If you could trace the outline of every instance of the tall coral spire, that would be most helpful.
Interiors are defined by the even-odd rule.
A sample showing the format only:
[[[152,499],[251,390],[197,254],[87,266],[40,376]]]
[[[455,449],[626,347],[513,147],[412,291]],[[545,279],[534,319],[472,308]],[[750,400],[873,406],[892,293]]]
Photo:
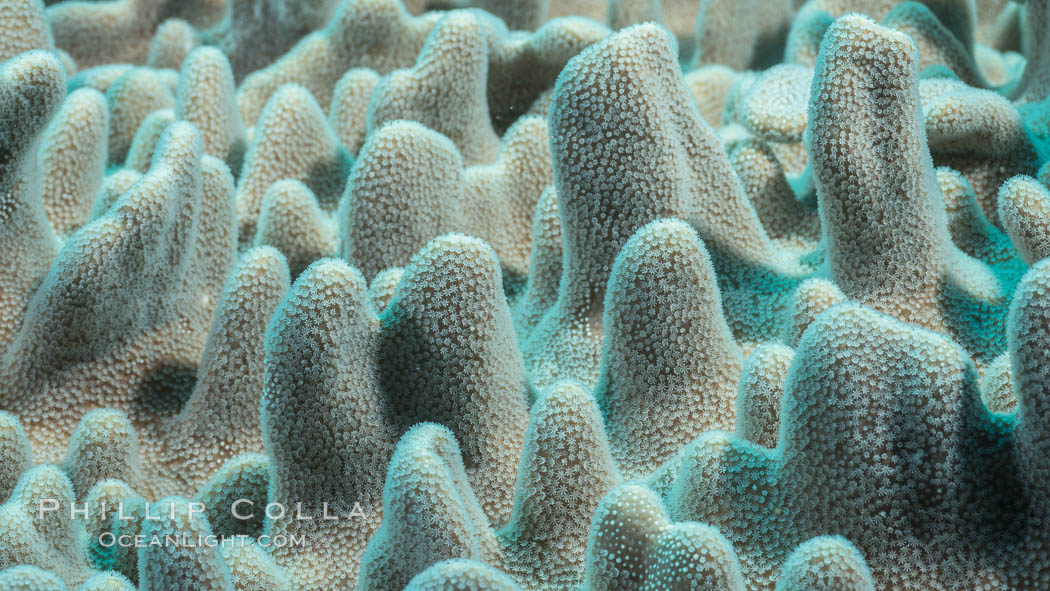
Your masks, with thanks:
[[[102,187],[108,154],[108,114],[105,97],[97,91],[89,88],[83,88],[70,93],[49,126],[41,142],[39,157],[43,181],[43,202],[55,233],[67,236],[87,221],[95,198]]]
[[[250,243],[254,238],[263,199],[271,185],[282,179],[294,179],[304,182],[315,194],[322,208],[329,211],[333,210],[343,191],[351,160],[329,127],[324,113],[311,93],[298,84],[287,84],[280,87],[269,100],[255,128],[253,139],[247,148],[237,190],[237,204],[239,235],[242,243]]]
[[[951,242],[945,204],[927,144],[920,103],[915,45],[908,36],[880,26],[858,14],[840,18],[830,27],[821,48],[810,98],[808,145],[817,191],[828,273],[838,288],[848,297],[906,321],[953,335],[980,359],[990,361],[1005,348],[1005,336],[1001,322],[988,323],[990,318],[1004,319],[1008,300],[1007,289],[987,266],[964,254]]]
[[[460,210],[463,190],[462,157],[453,143],[446,137],[415,122],[393,121],[370,133],[351,170],[338,212],[340,223],[341,255],[363,272],[369,281],[380,271],[390,266],[402,266],[431,239],[454,229]],[[405,207],[399,200],[399,196],[407,193],[414,195],[411,205]]]
[[[8,263],[0,268],[0,343],[7,344],[18,329],[30,295],[46,273],[57,250],[57,242],[47,217],[41,195],[41,181],[38,170],[36,148],[40,136],[65,94],[65,75],[61,63],[52,53],[36,51],[22,54],[0,65],[0,122],[0,176],[0,247],[7,255]]]
[[[526,383],[497,259],[491,248],[479,240],[452,233],[433,239],[408,264],[395,295],[381,317],[383,330],[379,361],[382,386],[393,418],[403,430],[422,420],[443,424],[450,428],[462,446],[467,473],[487,515],[496,524],[505,523],[510,515],[514,477],[528,419]]]
[[[723,314],[720,295],[709,256],[693,229],[677,220],[658,220],[643,227],[626,243],[614,265],[605,304],[603,367],[595,392],[603,413],[614,455],[626,477],[635,478],[649,473],[704,431],[715,429],[731,430],[734,424],[736,388],[741,366],[741,355]]]
[[[559,77],[550,118],[554,172],[563,237],[563,272],[558,300],[533,333],[526,351],[531,379],[541,387],[562,376],[593,385],[598,375],[604,294],[615,257],[631,235],[648,222],[665,217],[677,217],[694,226],[714,256],[721,255],[762,263],[777,257],[713,130],[703,121],[684,84],[673,43],[665,31],[652,23],[631,27],[588,48],[570,62]]]
[[[395,71],[379,82],[372,95],[368,115],[369,130],[377,128],[386,122],[398,119],[415,120],[449,137],[457,146],[468,164],[491,163],[499,151],[499,139],[491,126],[486,92],[489,46],[488,23],[473,13],[456,11],[442,18],[430,33],[413,68]]]
[[[274,562],[291,574],[298,589],[325,590],[334,585],[356,587],[362,552],[380,522],[382,482],[393,450],[394,433],[386,416],[376,366],[379,323],[367,299],[367,285],[359,272],[340,261],[324,259],[313,264],[295,282],[276,311],[266,332],[265,382],[262,401],[262,431],[267,451],[273,461],[269,500],[290,508],[298,507],[313,520],[280,519],[268,523],[266,531],[272,535],[305,535],[307,546],[273,548]],[[323,520],[325,514],[339,519]]]
[[[226,162],[235,173],[239,171],[245,148],[244,128],[236,102],[233,74],[227,57],[214,48],[204,47],[191,52],[182,65],[175,107],[175,119],[192,122],[201,132],[204,153]]]
[[[430,423],[422,423],[412,428],[401,438],[389,465],[384,491],[383,523],[369,544],[362,561],[361,587],[367,589],[401,589],[418,573],[445,559],[466,558],[493,560],[495,538],[488,526],[488,521],[470,485],[455,438],[446,427]]]
[[[917,68],[914,46],[908,36],[882,28],[862,16],[847,16],[837,21],[829,30],[822,46],[811,96],[809,142],[832,280],[848,295],[878,308],[928,325],[934,322],[935,291],[945,265],[946,216],[923,131],[916,84]]]
[[[271,248],[263,247],[244,253],[231,273],[219,301],[192,393],[169,427],[164,455],[168,466],[181,466],[179,477],[190,490],[195,490],[206,482],[222,464],[241,453],[263,451],[260,428],[259,407],[264,378],[264,334],[269,320],[289,286],[289,273],[283,256]]]
[[[515,489],[513,512],[507,525],[500,533],[504,554],[504,568],[530,588],[559,588],[571,585],[582,578],[586,565],[585,543],[589,529],[589,520],[605,492],[620,483],[620,475],[611,456],[598,408],[590,394],[577,383],[568,380],[558,382],[542,392],[532,407]]]
[[[142,124],[154,111],[173,108],[175,104],[173,93],[154,69],[142,67],[129,70],[118,78],[107,88],[106,97],[109,114],[109,140],[108,155],[110,164],[118,165],[124,163],[132,144],[134,137]]]

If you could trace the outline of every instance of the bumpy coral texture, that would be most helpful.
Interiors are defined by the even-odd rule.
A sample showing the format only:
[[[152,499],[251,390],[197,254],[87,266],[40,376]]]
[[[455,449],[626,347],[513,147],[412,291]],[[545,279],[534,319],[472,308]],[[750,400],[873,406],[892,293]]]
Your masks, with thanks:
[[[303,0],[0,0],[0,591],[1047,591],[1050,576],[1050,0]]]

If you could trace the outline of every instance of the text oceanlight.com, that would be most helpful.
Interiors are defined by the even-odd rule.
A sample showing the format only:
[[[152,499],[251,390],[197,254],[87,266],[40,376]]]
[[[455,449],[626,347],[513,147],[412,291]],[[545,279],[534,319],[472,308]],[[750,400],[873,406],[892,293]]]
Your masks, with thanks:
[[[187,534],[175,535],[119,535],[109,532],[104,532],[98,536],[98,544],[105,548],[117,546],[125,548],[162,547],[185,547],[189,548],[200,547],[241,547],[253,544],[265,547],[306,547],[305,535],[277,535],[273,536],[263,535],[257,537],[245,535],[202,535],[192,536]]]
[[[129,521],[158,521],[166,519],[176,521],[176,514],[183,514],[189,523],[195,515],[202,516],[208,513],[208,507],[202,502],[173,503],[169,502],[154,503],[144,502],[108,504],[104,501],[90,507],[87,502],[71,503],[65,507],[58,499],[40,499],[38,509],[40,520],[50,513],[68,511],[69,519],[91,519],[96,522]],[[106,531],[98,535],[98,544],[105,548],[117,546],[138,548],[154,546],[177,547],[234,547],[255,544],[266,547],[306,546],[304,535],[262,535],[172,534],[123,534]],[[315,511],[305,509],[302,502],[289,506],[272,502],[259,510],[251,499],[237,499],[230,504],[228,511],[233,518],[242,521],[257,519],[257,512],[271,522],[286,520],[327,522],[365,519],[367,515],[359,503],[338,505],[347,509],[342,512],[333,509],[328,502],[313,504]]]

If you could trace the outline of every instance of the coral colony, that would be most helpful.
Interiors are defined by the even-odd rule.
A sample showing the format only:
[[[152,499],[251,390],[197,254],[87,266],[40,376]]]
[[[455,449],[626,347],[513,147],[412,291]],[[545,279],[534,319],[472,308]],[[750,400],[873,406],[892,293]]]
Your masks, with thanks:
[[[0,591],[1050,591],[1050,54],[1050,0],[127,0],[0,0]]]

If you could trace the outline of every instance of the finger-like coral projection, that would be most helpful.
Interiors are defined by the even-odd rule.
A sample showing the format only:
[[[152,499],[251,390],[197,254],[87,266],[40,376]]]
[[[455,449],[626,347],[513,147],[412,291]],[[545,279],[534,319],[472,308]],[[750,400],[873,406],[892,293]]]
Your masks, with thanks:
[[[817,250],[821,234],[819,215],[802,175],[789,176],[786,163],[778,156],[778,147],[799,145],[797,144],[779,144],[748,139],[739,142],[730,151],[730,162],[739,178],[764,230],[774,244],[784,250],[797,252],[801,256],[811,255]],[[799,183],[800,178],[804,184]]]
[[[389,121],[400,119],[416,121],[448,137],[459,149],[466,164],[490,163],[499,151],[499,138],[491,127],[485,88],[488,64],[488,24],[470,12],[454,11],[443,18],[434,26],[420,52],[414,68],[391,72],[377,86],[372,94],[368,112],[368,129],[374,129]]]
[[[273,183],[263,196],[254,242],[254,246],[272,246],[282,253],[287,261],[292,278],[296,277],[314,261],[326,257],[335,255],[337,251],[337,240],[335,224],[322,211],[313,192],[300,181],[285,179]]]
[[[540,387],[559,377],[570,377],[592,385],[598,377],[604,294],[615,257],[631,235],[648,222],[663,217],[678,217],[694,226],[714,256],[761,266],[778,258],[720,144],[689,98],[667,33],[653,25],[637,25],[591,47],[572,60],[559,78],[550,119],[555,182],[563,237],[563,273],[557,300],[532,333],[526,352],[531,379]]]
[[[936,164],[950,167],[962,173],[974,190],[979,204],[985,215],[993,224],[1001,226],[996,207],[996,191],[1008,179],[1019,174],[1035,174],[1034,147],[1022,121],[1022,115],[1004,99],[991,91],[975,89],[958,84],[944,85],[942,92],[927,92],[927,100],[922,101],[924,124],[931,154]]]
[[[468,557],[492,559],[494,537],[487,530],[488,521],[471,488],[455,437],[448,429],[435,424],[423,423],[412,428],[401,438],[389,465],[384,490],[383,524],[370,542],[362,561],[361,589],[403,589],[415,574],[445,559]]]
[[[76,498],[84,498],[98,481],[106,479],[117,479],[134,486],[140,481],[138,438],[133,426],[123,413],[109,409],[101,409],[86,413],[70,439],[69,450],[62,467],[71,480]]]
[[[432,238],[454,229],[463,191],[462,158],[452,141],[414,122],[392,122],[371,133],[361,150],[347,181],[347,189],[340,206],[342,255],[370,279],[387,267],[407,264],[409,258]],[[413,194],[412,207],[402,207],[399,199],[402,194]]]
[[[704,120],[713,128],[717,128],[721,125],[727,99],[739,75],[730,67],[718,65],[700,66],[685,74],[686,84]]]
[[[889,17],[890,23],[918,34],[917,44],[954,55],[952,59],[972,59],[965,56],[973,50],[977,3],[972,0],[920,0],[899,6],[899,0],[808,0],[801,7],[792,23],[787,43],[787,61],[813,66],[823,36],[834,20],[850,13],[859,12],[879,21]]]
[[[1047,397],[1047,381],[1046,366],[1040,361],[1046,353],[1041,344],[1047,336],[1047,319],[1050,312],[1050,291],[1048,291],[1050,268],[1045,261],[1037,264],[1026,275],[1019,287],[1010,311],[1010,339],[1009,348],[1019,424],[1016,435],[1016,444],[1019,458],[1018,475],[1033,503],[1035,511],[1046,511],[1046,504],[1050,498],[1040,483],[1047,477],[1048,469],[1045,455],[1048,442],[1046,435]],[[1046,540],[1040,537],[1035,540],[1036,547],[1046,547]]]
[[[184,60],[198,45],[197,32],[191,25],[182,19],[174,18],[165,21],[158,28],[152,40],[148,57],[146,61],[149,66],[156,68],[167,68],[179,70]]]
[[[498,262],[492,249],[478,240],[455,234],[439,237],[420,250],[407,267],[395,294],[381,317],[382,331],[379,374],[390,412],[402,430],[420,421],[433,421],[449,426],[461,445],[470,480],[488,517],[497,524],[505,523],[511,511],[512,486],[527,422],[526,378],[505,296]]]
[[[264,513],[260,511],[239,511],[243,507],[258,507],[265,506],[269,486],[270,462],[265,454],[248,453],[237,456],[223,465],[197,495],[197,500],[203,504],[206,517],[214,534],[232,536],[236,535],[257,536],[262,532]]]
[[[255,128],[253,138],[247,149],[237,188],[237,211],[239,234],[241,242],[249,242],[254,238],[264,196],[274,183],[283,179],[294,179],[304,182],[316,196],[322,208],[331,212],[342,192],[351,160],[329,127],[324,113],[312,95],[303,87],[291,83],[280,88],[270,99]]]
[[[609,449],[599,409],[590,394],[577,383],[565,379],[542,391],[531,410],[514,496],[514,508],[507,525],[500,533],[502,567],[529,589],[560,588],[574,585],[582,579],[585,565],[585,541],[588,535],[589,520],[604,493],[619,483],[620,477]]]
[[[197,373],[194,389],[170,427],[170,442],[165,451],[165,463],[169,466],[181,466],[177,476],[184,481],[187,490],[195,490],[208,480],[222,464],[241,453],[257,452],[263,449],[258,410],[264,375],[263,337],[269,320],[289,285],[289,272],[283,256],[272,248],[262,247],[244,253],[231,273],[219,301]]]
[[[153,111],[142,121],[134,135],[128,148],[124,164],[126,168],[144,173],[148,171],[152,163],[155,151],[165,130],[175,121],[174,110],[165,108]]]
[[[36,149],[39,138],[63,97],[65,77],[61,64],[52,54],[41,52],[28,52],[0,64],[0,121],[5,122],[0,134],[0,182],[0,246],[7,255],[9,263],[2,266],[0,273],[0,343],[9,344],[19,327],[32,292],[43,278],[57,249],[56,239],[46,214],[37,170]],[[4,404],[5,409],[15,408]]]
[[[145,516],[146,500],[138,494],[127,484],[119,480],[108,479],[97,482],[85,497],[84,502],[88,509],[88,516],[83,522],[87,535],[85,539],[88,559],[92,567],[98,571],[107,571],[120,573],[132,582],[137,582],[139,576],[138,563],[139,553],[133,544],[103,544],[111,534],[115,537],[125,535],[132,536],[140,534]],[[123,513],[128,519],[120,519],[120,514],[114,515],[115,506],[118,510],[123,506]]]
[[[811,97],[809,144],[820,209],[830,277],[846,295],[905,320],[952,334],[983,358],[990,360],[1004,347],[1001,323],[998,334],[989,333],[985,324],[990,316],[1006,312],[1005,289],[988,268],[960,252],[950,240],[944,202],[923,133],[918,97],[915,47],[905,35],[883,28],[860,16],[841,17],[829,30],[822,45]]]
[[[882,25],[906,34],[916,43],[920,58],[919,63],[920,71],[938,65],[946,67],[967,84],[977,87],[986,85],[971,54],[970,38],[955,36],[961,31],[969,31],[973,28],[964,22],[960,24],[951,17],[965,17],[964,9],[953,15],[945,5],[939,16],[951,19],[943,23],[931,9],[938,4],[947,5],[947,2],[931,2],[927,4],[916,2],[902,2],[891,9],[882,20]],[[959,28],[954,32],[947,27],[954,24]]]
[[[330,126],[344,147],[355,156],[359,151],[367,134],[367,124],[368,106],[373,92],[380,79],[378,73],[366,68],[354,68],[346,72],[335,85],[329,117]]]
[[[81,548],[81,524],[72,518],[68,509],[75,498],[71,483],[62,471],[51,465],[42,465],[30,469],[23,473],[10,497],[0,508],[0,570],[19,565],[28,565],[51,571],[68,585],[77,586],[93,573]]]
[[[109,163],[114,164],[123,163],[131,146],[134,137],[140,126],[154,111],[173,108],[176,102],[170,89],[154,70],[147,68],[135,68],[123,74],[110,85],[105,93],[109,112]]]
[[[643,486],[629,484],[614,489],[603,499],[596,512],[589,541],[585,588],[606,591],[635,589],[700,588],[722,591],[741,591],[745,588],[738,559],[729,541],[714,528],[696,523],[672,524],[663,503],[651,490]]]
[[[772,449],[776,447],[780,424],[780,406],[787,374],[794,357],[794,350],[779,344],[766,344],[758,347],[747,357],[742,370],[736,401],[736,433],[741,437],[759,445]]]
[[[519,342],[526,343],[532,330],[545,313],[557,300],[562,272],[562,244],[557,195],[553,188],[549,186],[542,194],[536,205],[532,224],[528,279],[522,296],[517,302],[515,312],[515,327]]]
[[[813,73],[809,68],[794,64],[783,64],[768,69],[755,81],[743,98],[738,116],[746,127],[754,134],[769,141],[794,143],[802,140],[808,117],[805,106],[809,99],[810,85]]]
[[[372,281],[369,287],[369,298],[375,311],[379,314],[386,309],[396,292],[398,286],[404,274],[405,269],[401,267],[391,267],[379,273]]]
[[[311,520],[279,519],[265,524],[269,535],[305,536],[307,543],[302,547],[284,546],[272,550],[275,563],[289,574],[296,589],[327,589],[333,586],[356,586],[364,547],[379,525],[383,477],[393,450],[393,427],[387,415],[376,364],[379,344],[379,322],[367,299],[367,286],[360,272],[339,261],[326,259],[314,263],[297,279],[272,317],[265,339],[265,378],[262,405],[262,430],[267,452],[272,459],[270,501],[315,517]],[[334,520],[321,519],[323,515],[335,516]]]
[[[563,381],[544,391],[533,405],[514,488],[514,507],[505,526],[489,522],[469,483],[468,476],[451,431],[431,424],[417,425],[402,438],[390,466],[384,496],[384,522],[365,555],[362,585],[366,588],[397,588],[415,572],[444,558],[480,560],[508,572],[525,589],[561,588],[579,583],[583,573],[585,541],[590,517],[603,493],[621,480],[610,455],[597,406],[587,392],[571,381]]]
[[[964,176],[958,172],[948,168],[940,168],[936,171],[938,184],[944,196],[950,233],[953,242],[964,252],[972,257],[989,265],[1001,280],[1008,284],[1015,284],[1027,267],[1006,233],[992,225],[985,216],[974,191]],[[1004,218],[1000,215],[1000,223]]]
[[[1050,193],[1045,186],[1030,177],[1013,177],[999,188],[998,214],[1003,226],[1017,250],[1027,263],[1031,265],[1050,255],[1050,199]]]
[[[495,162],[490,165],[469,167],[464,172],[464,226],[458,230],[486,239],[497,253],[506,277],[506,283],[516,289],[528,274],[531,243],[532,215],[542,194],[552,181],[550,147],[547,124],[543,118],[532,115],[526,115],[518,119],[504,134],[501,147]],[[499,211],[499,215],[494,215],[491,210]]]
[[[614,263],[604,308],[603,363],[595,394],[602,407],[612,449],[623,473],[630,478],[646,475],[703,432],[715,429],[731,430],[734,424],[736,387],[742,361],[739,350],[724,316],[715,275],[709,256],[694,231],[682,222],[659,220],[644,227],[627,242]]]
[[[227,58],[220,52],[212,48],[202,48],[189,54],[181,71],[174,115],[177,120],[185,120],[194,124],[201,133],[204,153],[223,160],[235,171],[239,171],[245,147],[244,131],[240,113],[237,106],[232,72]]]
[[[817,187],[832,279],[849,295],[856,295],[880,309],[893,310],[906,317],[928,325],[935,323],[936,294],[945,261],[943,200],[939,195],[920,123],[917,97],[915,56],[910,40],[858,16],[837,20],[822,45],[811,101],[813,122],[809,144]]]
[[[1042,511],[1041,492],[1017,494],[1031,468],[1011,469],[999,464],[999,453],[1023,453],[1020,439],[1015,452],[1002,448],[1012,426],[987,415],[979,401],[973,364],[958,346],[933,333],[914,328],[855,305],[843,305],[821,315],[805,334],[790,371],[781,414],[781,441],[772,455],[716,433],[707,435],[682,454],[680,476],[669,497],[673,516],[714,522],[741,550],[745,577],[755,579],[755,587],[772,580],[776,562],[787,560],[789,547],[820,531],[836,531],[858,546],[879,585],[904,583],[905,588],[949,588],[958,580],[1000,581],[1010,587],[1031,576],[1012,566],[1030,552],[1041,552],[1046,542],[1042,535],[1029,536],[1027,527],[1011,534],[1011,556],[993,564],[990,552],[980,567],[970,563],[956,544],[999,544],[995,540],[1027,520],[1028,511]],[[848,572],[835,575],[799,565],[799,577],[852,577],[865,589],[863,570],[855,557],[835,566]],[[989,454],[979,469],[973,470],[968,461]],[[750,515],[737,504],[761,508],[761,515]],[[1025,326],[1022,312],[1012,320],[1017,331]],[[879,368],[893,368],[888,374],[869,363],[874,357],[883,360]],[[771,553],[770,539],[783,539],[783,546]],[[905,383],[924,384],[905,395]],[[900,560],[917,567],[901,571]],[[824,487],[821,482],[837,482],[838,486]],[[900,412],[907,412],[910,420],[902,421]],[[1022,285],[1038,285],[1037,277]],[[789,530],[792,539],[778,538]],[[973,517],[959,522],[960,514]]]
[[[352,168],[338,213],[342,255],[370,278],[385,268],[405,265],[413,254],[430,240],[444,233],[459,232],[483,238],[495,249],[509,285],[517,291],[528,270],[531,214],[551,177],[546,124],[539,117],[527,116],[521,118],[505,135],[498,158],[490,165],[463,168],[463,159],[456,147],[448,138],[415,122],[393,121],[370,133]],[[398,199],[407,192],[416,196],[411,207],[403,207]]]
[[[87,219],[94,220],[104,215],[115,204],[119,197],[142,178],[143,174],[133,169],[123,168],[115,171],[105,177],[102,187],[97,196]]]
[[[1008,414],[1012,413],[1017,405],[1017,398],[1013,390],[1013,380],[1010,355],[1006,352],[997,358],[986,368],[981,381],[981,398],[988,410],[993,413]]]
[[[94,200],[102,186],[108,151],[108,114],[105,97],[93,89],[84,88],[70,93],[50,123],[41,141],[39,158],[42,178],[42,196],[44,208],[54,230],[59,235],[70,234],[86,222]]]
[[[812,322],[823,312],[837,304],[847,301],[846,295],[832,282],[822,278],[813,278],[800,283],[793,295],[790,313],[790,325],[787,330],[787,341],[795,345]]]

